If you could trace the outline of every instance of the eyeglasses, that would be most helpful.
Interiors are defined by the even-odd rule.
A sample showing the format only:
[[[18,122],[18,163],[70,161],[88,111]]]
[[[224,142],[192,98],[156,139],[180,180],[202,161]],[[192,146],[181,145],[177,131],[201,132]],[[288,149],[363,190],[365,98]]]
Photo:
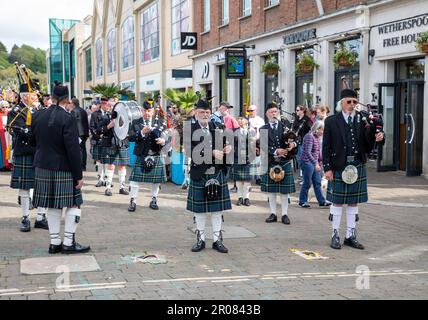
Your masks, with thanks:
[[[352,103],[356,105],[357,103],[358,105],[358,101],[356,100],[348,100],[345,102],[349,105]]]
[[[297,112],[301,111],[301,109],[296,109],[296,113]]]
[[[256,110],[248,110],[248,112],[254,112]]]

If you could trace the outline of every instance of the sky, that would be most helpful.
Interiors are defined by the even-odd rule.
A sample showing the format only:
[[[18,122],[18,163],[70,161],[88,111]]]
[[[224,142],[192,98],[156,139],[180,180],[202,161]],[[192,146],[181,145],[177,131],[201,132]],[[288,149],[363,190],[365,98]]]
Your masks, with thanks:
[[[0,0],[0,40],[7,48],[9,52],[14,44],[20,46],[25,43],[34,47],[43,49],[45,50],[49,48],[49,18],[71,19],[82,20],[88,15],[92,15],[93,11],[93,0]]]

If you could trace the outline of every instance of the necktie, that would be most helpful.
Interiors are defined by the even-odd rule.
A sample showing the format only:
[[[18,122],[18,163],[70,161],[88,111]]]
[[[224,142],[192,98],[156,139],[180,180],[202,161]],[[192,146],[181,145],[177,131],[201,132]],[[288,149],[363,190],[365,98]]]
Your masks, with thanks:
[[[275,133],[277,130],[277,123],[275,122],[273,123],[272,124],[272,128]]]
[[[348,125],[351,126],[352,126],[352,118],[349,114],[348,119]]]
[[[147,118],[145,121],[145,125],[148,126],[149,126],[149,121]]]

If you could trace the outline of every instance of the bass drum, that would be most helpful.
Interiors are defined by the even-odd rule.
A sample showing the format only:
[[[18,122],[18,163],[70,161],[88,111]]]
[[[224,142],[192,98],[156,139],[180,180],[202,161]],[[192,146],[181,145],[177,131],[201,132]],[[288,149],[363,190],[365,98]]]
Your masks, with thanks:
[[[121,140],[125,140],[128,136],[129,128],[132,123],[132,121],[141,117],[141,108],[136,101],[120,101],[116,103],[113,109],[113,113],[117,113],[117,118],[116,116],[115,122],[114,131],[117,137]]]

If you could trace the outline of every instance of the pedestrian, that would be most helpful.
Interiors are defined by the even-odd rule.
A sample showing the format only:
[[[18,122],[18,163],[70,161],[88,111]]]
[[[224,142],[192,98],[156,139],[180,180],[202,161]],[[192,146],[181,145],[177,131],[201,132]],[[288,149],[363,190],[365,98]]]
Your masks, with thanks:
[[[90,142],[91,147],[90,152],[92,156],[94,162],[98,180],[95,186],[98,187],[106,186],[105,167],[102,163],[102,139],[101,135],[98,131],[104,121],[108,121],[107,108],[107,104],[108,100],[104,96],[101,100],[101,105],[95,103],[92,107],[93,111],[90,118],[90,131],[91,135]]]
[[[72,108],[71,113],[75,117],[80,139],[81,156],[82,170],[86,171],[87,158],[86,143],[89,136],[89,128],[88,117],[86,111],[81,107],[78,99],[75,98],[71,100],[72,104]]]

